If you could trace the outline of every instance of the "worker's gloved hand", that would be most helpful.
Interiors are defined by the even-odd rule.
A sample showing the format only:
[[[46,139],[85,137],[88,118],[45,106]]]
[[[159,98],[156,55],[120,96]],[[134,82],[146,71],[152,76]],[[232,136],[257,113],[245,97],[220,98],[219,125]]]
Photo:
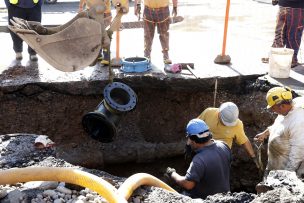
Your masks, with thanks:
[[[258,169],[261,169],[261,167],[257,159],[257,157],[252,157],[252,159]]]
[[[172,12],[172,16],[175,17],[177,16],[177,8],[178,7],[174,6]]]
[[[174,181],[171,177],[172,173],[177,171],[173,168],[169,167],[168,166],[164,174],[164,180],[167,184],[172,186],[174,185]]]
[[[171,178],[172,173],[177,171],[173,168],[169,167],[167,167],[165,174],[166,177]]]
[[[274,5],[274,6],[278,4],[278,0],[272,0],[272,5]]]
[[[267,138],[267,134],[264,132],[258,134],[254,137],[254,141],[261,142],[265,142],[263,141]]]
[[[184,151],[184,157],[185,161],[190,163],[192,160],[192,150],[191,146],[186,144]]]
[[[134,9],[134,13],[136,16],[140,15],[141,11],[141,4],[137,4],[135,10]]]

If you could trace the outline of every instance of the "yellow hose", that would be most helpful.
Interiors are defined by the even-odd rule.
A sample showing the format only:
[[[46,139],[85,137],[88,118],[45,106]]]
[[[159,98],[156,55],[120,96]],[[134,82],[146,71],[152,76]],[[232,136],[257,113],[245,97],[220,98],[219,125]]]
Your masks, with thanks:
[[[175,190],[162,181],[153,176],[149,174],[143,173],[138,173],[131,176],[122,184],[118,190],[118,193],[122,196],[127,200],[129,199],[132,194],[139,186],[146,185],[158,187],[160,187],[167,190],[172,192],[177,193]]]
[[[151,186],[160,187],[167,190],[172,192],[177,193],[175,190],[162,181],[151,175],[150,174],[142,173],[135,174],[130,177],[122,184],[118,190],[108,182],[99,177],[94,175],[77,169],[67,168],[45,167],[28,167],[26,168],[16,168],[5,170],[0,171],[0,185],[9,184],[13,184],[18,182],[39,181],[54,181],[71,183],[85,187],[97,192],[101,196],[105,198],[108,202],[113,203],[127,203],[127,201],[135,190],[139,187],[143,185],[147,185]]]
[[[94,175],[77,169],[67,168],[40,167],[29,167],[25,168],[16,168],[0,171],[0,185],[7,184],[11,184],[19,182],[38,181],[54,181],[71,183],[85,187],[97,192],[100,195],[105,198],[108,202],[113,203],[127,203],[126,199],[124,199],[122,195],[119,195],[118,190],[108,182],[99,177]]]

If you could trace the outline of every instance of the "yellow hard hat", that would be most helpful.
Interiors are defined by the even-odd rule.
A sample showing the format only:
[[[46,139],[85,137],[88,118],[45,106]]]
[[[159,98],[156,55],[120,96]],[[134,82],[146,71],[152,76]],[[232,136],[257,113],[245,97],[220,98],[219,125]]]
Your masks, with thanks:
[[[285,100],[292,100],[292,93],[290,88],[286,87],[276,87],[272,88],[268,91],[266,96],[267,104],[268,104],[267,107],[268,109],[277,104]]]

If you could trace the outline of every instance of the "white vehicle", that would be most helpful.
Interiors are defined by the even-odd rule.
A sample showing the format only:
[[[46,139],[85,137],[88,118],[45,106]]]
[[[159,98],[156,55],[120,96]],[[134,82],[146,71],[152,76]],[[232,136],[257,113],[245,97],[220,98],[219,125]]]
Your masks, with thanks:
[[[49,4],[54,4],[58,1],[56,0],[44,0],[44,3]]]

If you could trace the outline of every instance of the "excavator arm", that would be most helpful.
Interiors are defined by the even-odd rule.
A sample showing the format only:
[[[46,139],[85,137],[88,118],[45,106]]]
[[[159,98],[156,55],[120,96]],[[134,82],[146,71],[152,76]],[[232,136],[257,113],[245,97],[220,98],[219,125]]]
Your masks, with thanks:
[[[28,21],[22,19],[16,18],[11,19],[13,26],[9,26],[10,30],[15,33],[37,52],[41,57],[56,69],[66,72],[70,72],[80,70],[88,66],[94,62],[98,56],[102,47],[107,47],[110,43],[110,39],[107,33],[118,30],[121,25],[121,17],[128,12],[128,1],[124,0],[119,0],[113,1],[117,11],[117,15],[113,20],[108,31],[105,30],[104,20],[105,2],[98,0],[90,0],[90,8],[77,14],[75,17],[68,22],[62,25],[54,27],[45,27],[38,22]]]

